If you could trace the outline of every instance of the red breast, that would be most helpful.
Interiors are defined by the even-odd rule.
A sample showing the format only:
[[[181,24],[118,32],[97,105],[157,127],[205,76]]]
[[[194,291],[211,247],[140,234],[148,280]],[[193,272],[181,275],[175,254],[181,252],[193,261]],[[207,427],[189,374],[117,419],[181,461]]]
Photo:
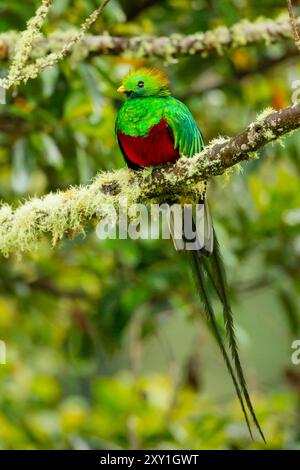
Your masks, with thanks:
[[[129,161],[142,167],[154,166],[177,160],[179,157],[179,150],[174,148],[174,141],[166,122],[163,118],[158,124],[152,127],[146,136],[141,136],[135,137],[124,134],[120,131],[117,132],[122,149]]]

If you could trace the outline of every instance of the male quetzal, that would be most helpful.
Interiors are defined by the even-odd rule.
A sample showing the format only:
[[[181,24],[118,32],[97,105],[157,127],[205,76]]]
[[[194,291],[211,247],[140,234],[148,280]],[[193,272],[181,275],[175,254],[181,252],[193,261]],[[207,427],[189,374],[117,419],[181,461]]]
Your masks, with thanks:
[[[160,165],[175,161],[182,156],[191,157],[201,152],[204,147],[202,135],[194,119],[189,110],[183,103],[171,96],[168,79],[162,72],[154,69],[143,68],[129,73],[124,79],[118,91],[127,94],[127,99],[119,111],[116,122],[116,134],[119,145],[128,167],[134,170],[139,170],[146,167]],[[190,251],[192,260],[196,283],[210,327],[217,341],[232,379],[239,400],[242,408],[249,431],[252,436],[248,418],[248,410],[255,424],[263,439],[264,437],[256,416],[250,399],[238,353],[233,323],[233,316],[227,292],[226,278],[218,244],[207,209],[205,226],[207,232],[203,237],[205,241],[204,246],[196,251]],[[223,340],[208,293],[209,284],[213,288],[223,307],[224,321],[234,366],[226,350]],[[213,233],[213,242],[211,237],[207,233]]]

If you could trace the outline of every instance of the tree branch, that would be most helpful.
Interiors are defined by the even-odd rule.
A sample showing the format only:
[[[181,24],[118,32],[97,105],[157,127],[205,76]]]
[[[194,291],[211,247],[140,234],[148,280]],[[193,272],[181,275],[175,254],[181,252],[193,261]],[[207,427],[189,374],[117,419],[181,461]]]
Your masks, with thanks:
[[[92,301],[84,290],[73,290],[63,289],[56,285],[52,284],[50,280],[44,278],[40,278],[27,284],[29,287],[35,290],[39,290],[56,297],[64,297],[73,299],[86,300]]]
[[[223,54],[227,50],[263,42],[267,44],[293,38],[289,19],[283,20],[262,19],[251,23],[245,19],[229,28],[221,26],[209,31],[197,33],[185,36],[177,34],[167,37],[140,36],[131,38],[125,37],[115,37],[107,35],[92,36],[88,35],[83,38],[80,47],[79,56],[84,57],[91,55],[118,55],[122,54],[141,58],[150,57],[157,57],[165,59],[200,54],[204,56],[215,53]],[[53,33],[46,39],[37,40],[34,45],[33,58],[43,57],[48,53],[54,53],[61,49],[73,36],[74,32],[58,32]],[[17,32],[7,32],[0,34],[0,59],[5,60],[14,53],[14,45],[18,36]],[[300,24],[300,19],[296,19],[296,24]]]
[[[296,46],[299,52],[300,52],[300,36],[298,30],[298,24],[293,11],[292,0],[287,0],[291,28],[292,30],[295,43]]]
[[[65,58],[71,52],[75,45],[80,43],[89,29],[102,13],[105,8],[111,0],[103,0],[99,7],[94,10],[86,19],[82,24],[78,32],[74,33],[62,44],[61,48],[49,54],[36,59],[34,63],[27,64],[28,60],[32,55],[33,48],[40,39],[41,35],[40,31],[42,27],[53,0],[43,0],[41,5],[37,10],[35,14],[27,23],[27,28],[16,39],[15,49],[12,61],[6,78],[0,78],[0,86],[6,90],[21,83],[35,78],[45,69],[54,65]]]
[[[277,140],[294,130],[300,128],[300,103],[277,112],[270,109],[266,110],[240,134],[231,138],[220,138],[215,140],[200,154],[190,158],[181,157],[175,164],[171,164],[161,167],[150,168],[135,173],[126,169],[99,174],[89,186],[75,188],[71,188],[65,192],[50,193],[42,198],[34,198],[15,209],[5,204],[0,208],[0,251],[6,256],[10,253],[32,249],[43,234],[51,235],[53,245],[65,235],[73,235],[84,231],[84,225],[94,219],[100,219],[111,214],[112,207],[119,210],[120,202],[126,198],[128,207],[132,204],[138,203],[161,202],[177,196],[195,195],[203,190],[204,185],[203,181],[213,176],[222,174],[229,168],[242,161],[254,158],[257,151],[268,143]]]

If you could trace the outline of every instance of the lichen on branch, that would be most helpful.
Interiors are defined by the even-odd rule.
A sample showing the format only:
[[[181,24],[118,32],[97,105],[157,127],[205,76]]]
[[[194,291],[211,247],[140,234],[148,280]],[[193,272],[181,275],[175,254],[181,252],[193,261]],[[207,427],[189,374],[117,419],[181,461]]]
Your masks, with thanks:
[[[103,0],[100,6],[91,13],[81,26],[78,32],[72,33],[59,49],[55,51],[38,58],[34,61],[30,62],[31,53],[38,41],[42,40],[41,29],[44,23],[49,10],[54,0],[42,0],[42,4],[37,10],[34,16],[27,23],[27,28],[16,38],[16,44],[12,60],[7,77],[0,79],[0,86],[7,90],[13,86],[17,86],[22,82],[26,82],[30,79],[34,79],[45,69],[54,65],[65,58],[71,51],[75,45],[81,42],[88,30],[101,14],[104,9],[110,0]],[[8,33],[3,33],[8,37],[14,37]]]
[[[230,27],[220,26],[214,29],[189,35],[174,34],[168,37],[139,36],[135,37],[115,37],[108,34],[95,36],[87,35],[81,38],[79,58],[83,58],[92,55],[118,55],[122,54],[131,57],[143,58],[148,57],[158,57],[168,61],[181,56],[186,56],[200,54],[204,56],[215,53],[222,54],[227,50],[263,42],[267,44],[293,38],[293,36],[288,18],[275,20],[261,18],[253,22],[244,20]],[[61,51],[65,44],[68,44],[74,35],[74,31],[57,31],[45,38],[36,39],[32,53],[32,58],[43,60],[47,54],[56,54]],[[17,32],[8,32],[0,34],[0,48],[9,54],[2,54],[4,58],[14,53],[14,43],[17,37]],[[44,66],[52,65],[44,61]],[[295,20],[296,24],[300,24],[300,20]]]
[[[293,11],[293,9],[292,0],[287,0],[289,15],[291,28],[296,46],[299,52],[300,52],[300,37],[298,29],[298,23]]]
[[[175,164],[171,164],[161,167],[150,168],[139,172],[123,169],[111,172],[101,172],[89,186],[73,187],[64,192],[51,193],[41,198],[34,198],[14,209],[5,203],[0,208],[0,251],[6,256],[12,253],[20,253],[24,251],[33,249],[41,236],[46,234],[51,235],[53,245],[66,235],[71,234],[83,233],[85,225],[90,222],[106,216],[104,208],[109,206],[118,209],[121,200],[126,198],[128,206],[137,203],[161,202],[172,199],[174,195],[179,197],[193,194],[197,191],[201,191],[200,185],[210,177],[222,174],[229,168],[244,160],[253,159],[258,150],[268,143],[280,139],[287,134],[300,128],[300,104],[279,111],[266,110],[240,134],[231,138],[219,138],[211,142],[202,153],[191,158],[181,157]]]
[[[34,43],[42,36],[40,32],[53,1],[54,0],[43,0],[41,5],[37,10],[35,14],[27,23],[27,28],[21,33],[16,42],[14,54],[7,78],[0,80],[0,84],[3,88],[8,89],[13,85],[19,83],[19,77],[23,75],[26,62],[30,56]]]

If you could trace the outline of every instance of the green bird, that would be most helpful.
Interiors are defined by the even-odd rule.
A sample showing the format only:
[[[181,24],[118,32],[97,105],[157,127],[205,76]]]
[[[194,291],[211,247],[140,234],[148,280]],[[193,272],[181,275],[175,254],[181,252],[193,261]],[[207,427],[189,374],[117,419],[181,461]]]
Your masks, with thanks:
[[[190,158],[199,153],[204,149],[203,137],[191,113],[185,104],[171,96],[168,79],[160,70],[144,68],[130,72],[125,78],[117,91],[126,94],[127,98],[116,117],[116,136],[121,150],[128,167],[137,171],[145,167],[161,165],[172,162],[183,156]],[[205,203],[205,215],[204,234],[198,238],[205,241],[197,250],[189,251],[191,257],[195,281],[207,320],[222,353],[224,360],[233,382],[251,437],[252,433],[249,421],[249,413],[264,442],[265,439],[251,402],[239,356],[234,327],[233,315],[229,298],[225,271],[220,252],[219,246],[206,203],[205,195],[201,195],[201,203]],[[222,304],[225,328],[231,354],[231,358],[227,351],[222,334],[218,325],[209,294],[211,287]]]

